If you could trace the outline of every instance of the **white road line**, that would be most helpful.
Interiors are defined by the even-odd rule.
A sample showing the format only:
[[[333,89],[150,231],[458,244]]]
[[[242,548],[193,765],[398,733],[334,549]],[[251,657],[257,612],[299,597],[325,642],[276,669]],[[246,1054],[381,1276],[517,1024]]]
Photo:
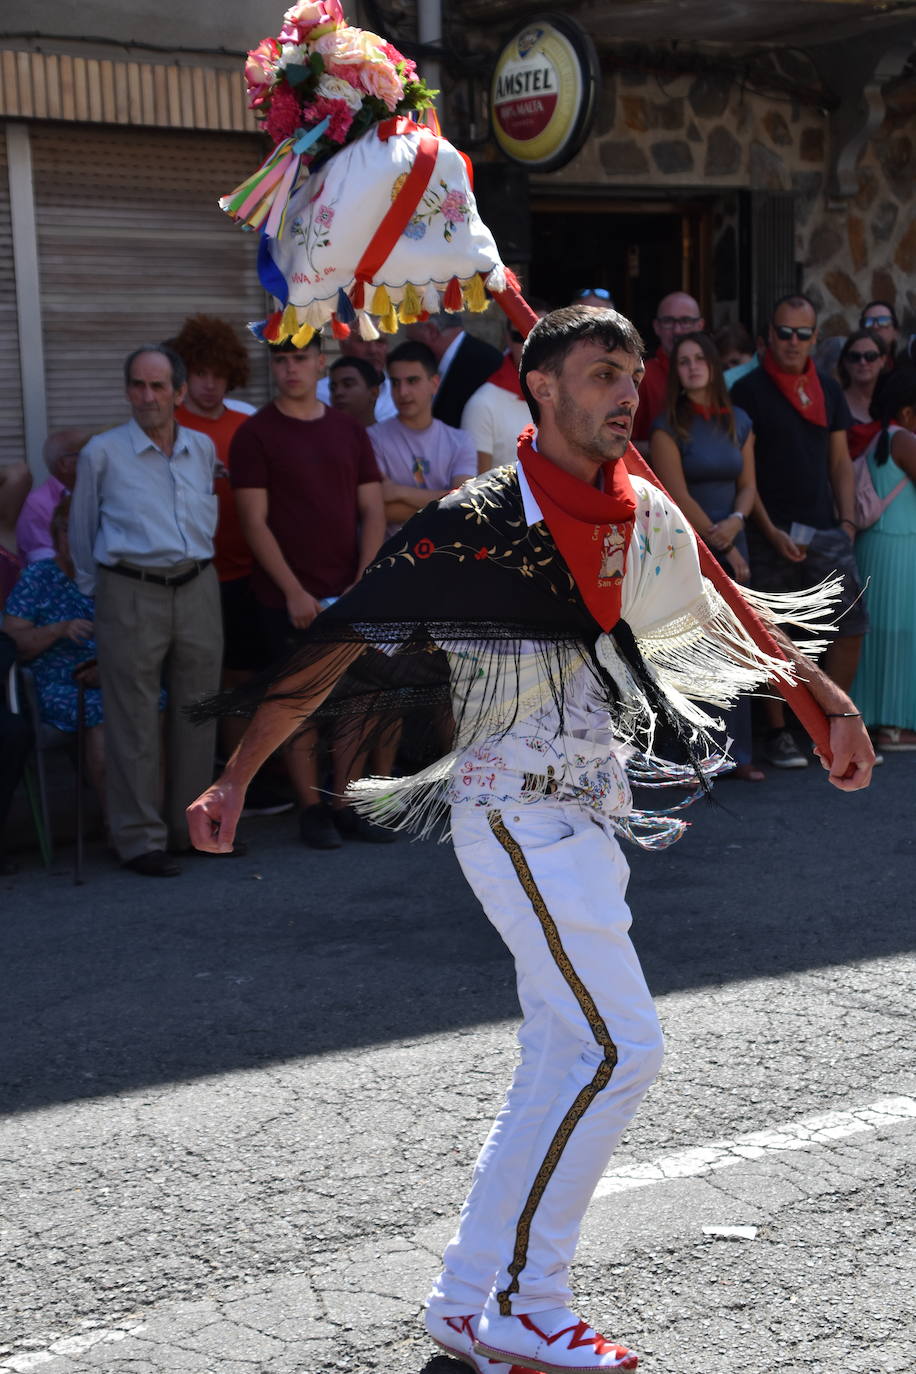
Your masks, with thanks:
[[[0,1371],[11,1371],[15,1374],[26,1374],[53,1360],[58,1355],[78,1355],[98,1344],[118,1342],[145,1329],[145,1325],[138,1322],[127,1322],[123,1326],[112,1328],[99,1327],[75,1335],[58,1339],[45,1349],[27,1351],[0,1359]]]
[[[601,1197],[663,1182],[675,1178],[697,1177],[750,1160],[757,1160],[781,1151],[796,1150],[812,1151],[835,1140],[871,1132],[906,1121],[916,1121],[916,1098],[902,1096],[878,1100],[866,1106],[848,1111],[836,1111],[795,1121],[776,1127],[666,1155],[655,1161],[623,1165],[609,1170],[598,1183],[594,1196]]]

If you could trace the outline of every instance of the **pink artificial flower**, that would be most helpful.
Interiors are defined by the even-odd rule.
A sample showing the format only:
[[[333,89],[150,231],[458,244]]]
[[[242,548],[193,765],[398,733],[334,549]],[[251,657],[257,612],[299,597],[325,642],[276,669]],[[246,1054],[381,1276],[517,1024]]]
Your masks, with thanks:
[[[384,61],[366,63],[359,71],[360,86],[369,94],[384,102],[390,112],[394,110],[404,94],[403,82],[390,62]]]
[[[338,65],[360,65],[368,59],[362,42],[363,32],[351,26],[345,26],[320,36],[315,40],[313,47],[325,60],[326,64],[331,63]]]
[[[280,53],[280,46],[276,39],[266,38],[259,43],[255,49],[249,52],[245,66],[245,77],[248,90],[250,108],[255,108],[262,104],[276,82],[275,65]]]
[[[301,0],[286,11],[279,39],[284,42],[302,42],[314,29],[328,25],[336,26],[346,23],[339,0]]]
[[[285,82],[274,90],[269,112],[264,122],[264,128],[276,144],[287,138],[293,137],[304,121],[304,112],[295,95]]]
[[[313,127],[327,116],[331,120],[324,136],[340,145],[344,143],[353,121],[354,113],[344,101],[322,97],[318,97],[302,110],[303,121],[307,127]]]
[[[329,60],[325,60],[325,71],[328,75],[337,77],[347,82],[352,88],[359,88],[359,78],[355,67],[341,64],[337,64]]]

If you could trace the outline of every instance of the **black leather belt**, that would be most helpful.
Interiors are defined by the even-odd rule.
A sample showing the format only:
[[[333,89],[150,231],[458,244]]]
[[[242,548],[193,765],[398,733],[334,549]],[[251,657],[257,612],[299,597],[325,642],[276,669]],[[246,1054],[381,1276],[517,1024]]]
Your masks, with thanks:
[[[210,565],[211,560],[203,560],[196,563],[194,567],[183,573],[172,576],[159,574],[121,564],[115,565],[103,565],[106,570],[119,575],[165,587],[179,587],[186,584],[195,578],[206,568]]]

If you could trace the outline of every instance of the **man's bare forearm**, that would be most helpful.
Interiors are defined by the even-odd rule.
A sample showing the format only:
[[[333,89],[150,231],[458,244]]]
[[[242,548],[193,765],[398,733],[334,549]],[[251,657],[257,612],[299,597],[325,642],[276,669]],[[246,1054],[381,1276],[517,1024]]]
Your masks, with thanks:
[[[770,633],[795,668],[798,679],[806,685],[815,701],[825,712],[836,713],[855,712],[856,708],[851,698],[811,660],[805,656],[789,637],[779,627],[768,627]]]
[[[301,590],[301,585],[286,560],[275,536],[266,523],[247,520],[243,517],[241,522],[244,536],[259,564],[283,594],[287,596]]]
[[[296,699],[267,699],[262,704],[251,721],[240,744],[226,764],[222,778],[236,786],[246,787],[266,759],[290,737],[318,708],[330,693],[341,676],[366,647],[363,642],[334,646],[324,657],[301,673],[281,681],[272,691],[277,694],[296,692]],[[310,681],[316,685],[309,691]]]

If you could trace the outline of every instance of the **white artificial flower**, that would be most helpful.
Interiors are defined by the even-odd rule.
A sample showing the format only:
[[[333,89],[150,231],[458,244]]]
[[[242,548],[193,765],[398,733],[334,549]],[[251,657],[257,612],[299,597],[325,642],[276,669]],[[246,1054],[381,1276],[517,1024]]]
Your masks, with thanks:
[[[288,43],[281,44],[280,54],[276,64],[277,68],[282,71],[288,65],[305,65],[307,61],[304,46]]]
[[[338,99],[344,101],[354,113],[361,108],[363,96],[350,83],[341,78],[325,73],[320,77],[316,93],[329,99]]]

